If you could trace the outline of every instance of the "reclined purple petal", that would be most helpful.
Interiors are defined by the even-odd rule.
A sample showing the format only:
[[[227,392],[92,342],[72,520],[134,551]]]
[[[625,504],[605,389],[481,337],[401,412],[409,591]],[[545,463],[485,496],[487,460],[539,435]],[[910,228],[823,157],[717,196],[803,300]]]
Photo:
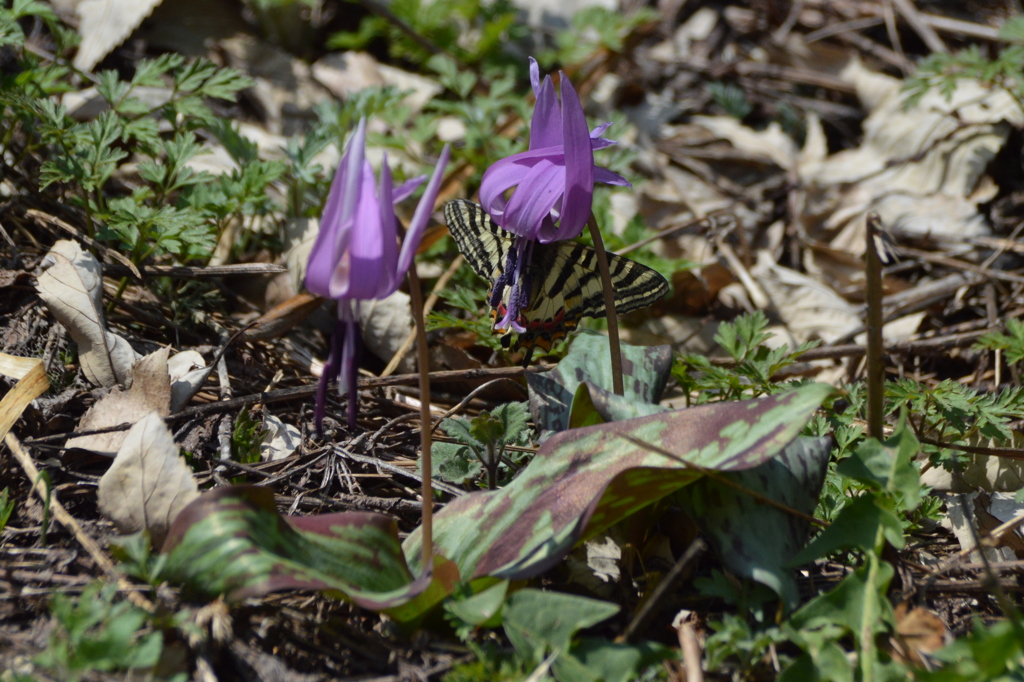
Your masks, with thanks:
[[[320,230],[314,245],[307,268],[306,283],[308,289],[315,294],[330,297],[330,285],[336,263],[347,249],[352,227],[352,218],[361,180],[360,169],[364,161],[365,138],[365,119],[361,119],[341,160],[330,190],[320,222]]]
[[[535,85],[539,80],[539,68],[536,61],[531,56],[530,63],[531,82],[535,83],[534,88],[536,103],[531,123],[529,149],[533,150],[562,145],[562,114],[551,78],[546,75],[542,85]]]
[[[561,166],[545,160],[535,166],[520,183],[509,201],[501,225],[505,229],[524,238],[536,240],[544,218],[548,217],[552,209],[564,192],[565,172]]]
[[[369,298],[377,285],[375,279],[379,274],[379,264],[382,246],[379,204],[374,192],[374,183],[373,172],[368,162],[364,161],[358,197],[354,202],[353,227],[351,231],[348,248],[337,262],[332,275],[329,290],[329,297],[334,299],[347,298]]]
[[[589,130],[581,104],[570,81],[563,74],[562,97],[562,110],[565,168],[565,195],[563,199],[557,239],[568,239],[577,236],[582,230],[590,216],[592,203],[594,180],[594,161]]]
[[[412,219],[407,229],[398,260],[395,289],[411,266],[413,258],[418,248],[436,201],[444,175],[444,170],[450,158],[450,146],[446,144],[435,166],[433,174],[418,204]],[[384,295],[390,295],[393,290]]]
[[[428,178],[425,174],[408,180],[394,189],[393,194],[393,203],[397,204],[412,195],[419,186]]]

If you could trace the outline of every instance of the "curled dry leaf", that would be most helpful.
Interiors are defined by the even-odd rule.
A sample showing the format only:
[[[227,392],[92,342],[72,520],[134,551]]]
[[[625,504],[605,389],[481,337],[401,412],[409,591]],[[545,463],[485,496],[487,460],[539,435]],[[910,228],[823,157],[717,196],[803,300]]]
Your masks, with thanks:
[[[128,431],[111,467],[100,480],[98,490],[98,502],[101,513],[113,522],[118,531],[128,534],[148,529],[154,546],[160,546],[170,525],[182,509],[198,496],[198,488],[191,471],[174,444],[172,435],[159,414],[151,412]]]
[[[133,381],[130,390],[125,391],[115,388],[90,408],[80,421],[79,431],[103,429],[125,423],[134,424],[151,412],[163,417],[170,414],[172,390],[168,369],[169,348],[163,348],[141,359],[132,370]],[[82,436],[70,439],[66,444],[65,448],[80,448],[110,456],[118,452],[126,438],[125,430]]]
[[[260,447],[261,458],[265,461],[275,461],[287,458],[293,454],[301,444],[302,436],[299,428],[284,422],[276,416],[265,413],[263,425],[267,433]]]
[[[212,371],[213,367],[207,367],[204,358],[196,351],[190,350],[176,354],[167,361],[171,395],[170,400],[170,412],[177,412],[200,390]]]
[[[76,241],[58,240],[46,255],[42,264],[43,271],[37,279],[37,291],[55,318],[67,328],[78,347],[80,363],[86,378],[96,386],[110,387],[120,384],[130,384],[131,370],[139,356],[125,339],[106,330],[103,312],[102,298],[103,294],[101,264],[89,253],[84,251]]]

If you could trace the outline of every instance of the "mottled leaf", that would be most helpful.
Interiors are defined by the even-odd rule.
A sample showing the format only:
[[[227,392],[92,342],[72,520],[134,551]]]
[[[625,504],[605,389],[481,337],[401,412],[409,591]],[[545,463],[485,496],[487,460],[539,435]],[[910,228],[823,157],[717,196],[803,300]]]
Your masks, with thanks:
[[[606,390],[612,389],[608,341],[604,335],[593,333],[581,333],[573,342],[569,352],[554,369],[546,373],[528,373],[526,377],[530,394],[530,411],[536,424],[544,431],[562,432],[569,427],[569,417],[573,396],[581,383],[587,381]],[[669,345],[644,347],[621,344],[624,386],[624,398],[636,402],[657,403],[671,373],[672,353]]]
[[[752,468],[775,456],[796,437],[814,411],[832,389],[824,384],[810,384],[794,391],[756,400],[718,403],[554,434],[516,478],[502,490],[472,493],[451,502],[435,516],[434,539],[438,552],[456,562],[465,580],[488,575],[512,579],[534,577],[559,561],[579,541],[591,537],[631,514],[701,477],[701,472],[683,462],[647,449],[626,438],[656,445],[699,467],[728,471]],[[420,551],[421,535],[416,529],[402,546],[410,563],[415,565]]]
[[[415,578],[403,559],[395,520],[382,514],[353,512],[308,516],[282,516],[276,509],[271,489],[242,486],[228,486],[204,493],[180,513],[170,530],[162,551],[168,555],[166,576],[205,594],[225,594],[231,599],[243,599],[282,589],[305,589],[335,591],[367,609],[386,610],[406,605],[416,596],[429,591],[432,603],[416,605],[420,614],[450,592],[457,578],[449,562],[435,562],[433,574]],[[416,616],[407,610],[398,612],[398,620]]]
[[[788,565],[791,557],[803,547],[808,536],[810,522],[765,503],[720,481],[705,477],[675,494],[682,507],[698,523],[723,563],[733,574],[760,582],[775,591],[789,608],[795,608],[799,601],[797,586]],[[773,459],[751,469],[723,474],[723,478],[804,514],[813,513],[826,473],[831,447],[831,438],[799,438],[788,445]]]

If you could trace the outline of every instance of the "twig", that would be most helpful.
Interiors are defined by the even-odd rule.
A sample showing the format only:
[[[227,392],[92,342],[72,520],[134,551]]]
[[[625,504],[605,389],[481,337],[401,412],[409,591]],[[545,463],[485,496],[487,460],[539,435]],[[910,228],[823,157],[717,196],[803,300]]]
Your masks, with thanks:
[[[280,265],[268,263],[240,263],[235,264],[201,267],[194,267],[170,265],[138,265],[134,272],[125,265],[113,264],[105,266],[106,273],[115,276],[136,275],[142,278],[153,277],[169,277],[183,279],[196,279],[248,275],[267,275],[287,272],[287,267]]]
[[[693,627],[687,622],[681,622],[678,628],[678,635],[681,649],[683,654],[686,676],[686,682],[703,682],[703,673],[701,665],[701,651]]]
[[[431,312],[439,297],[439,292],[443,290],[449,281],[464,261],[464,257],[460,253],[452,262],[448,269],[439,277],[430,295],[425,302],[422,313],[424,318]],[[381,373],[380,378],[389,376],[394,372],[416,338],[417,330],[415,326],[407,335],[403,342],[393,356],[389,363]]]
[[[884,385],[885,367],[883,359],[882,316],[882,264],[876,248],[876,237],[882,232],[881,219],[877,213],[872,212],[867,215],[865,266],[867,313],[866,318],[867,336],[866,363],[865,370],[867,386],[867,424],[869,437],[882,441],[883,435],[882,428],[884,420]]]
[[[611,363],[613,390],[615,394],[620,396],[624,395],[624,389],[622,373],[622,361],[614,294],[607,257],[600,231],[595,218],[591,213],[588,224],[596,254],[598,267],[602,281],[602,285],[608,323],[609,350]]]
[[[432,517],[433,501],[431,444],[430,383],[426,329],[420,284],[414,263],[408,272],[412,315],[415,320],[417,335],[418,365],[420,400],[421,436],[422,505],[422,570],[425,574],[431,570],[433,549],[432,532]]]
[[[916,8],[910,0],[891,0],[896,9],[932,52],[941,53],[948,53],[948,50],[943,42],[928,23],[922,20],[921,16]]]
[[[71,532],[79,543],[87,552],[99,568],[124,591],[131,602],[150,613],[156,612],[155,605],[138,592],[106,554],[95,540],[83,530],[76,520],[69,514],[54,493],[49,494],[50,511],[55,519]],[[45,500],[47,496],[44,484],[40,479],[39,472],[28,453],[24,450],[14,433],[8,433],[4,441],[22,468],[33,489],[40,498]]]
[[[629,641],[633,635],[652,613],[655,607],[664,605],[663,597],[674,585],[683,572],[706,547],[703,540],[697,538],[690,545],[684,554],[678,559],[669,572],[658,584],[654,591],[634,614],[629,624],[622,634],[615,638],[615,643],[623,643]]]

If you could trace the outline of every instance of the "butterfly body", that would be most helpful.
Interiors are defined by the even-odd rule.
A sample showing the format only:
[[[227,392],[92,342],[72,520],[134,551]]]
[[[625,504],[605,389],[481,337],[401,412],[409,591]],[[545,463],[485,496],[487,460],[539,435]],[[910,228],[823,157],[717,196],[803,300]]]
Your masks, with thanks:
[[[502,346],[525,351],[524,365],[528,363],[536,346],[547,352],[585,317],[601,318],[607,315],[595,251],[590,247],[570,241],[546,243],[532,243],[526,249],[520,275],[526,300],[520,302],[517,323],[525,330],[517,335],[512,330],[503,330]],[[506,271],[516,263],[515,236],[500,228],[479,205],[465,200],[455,200],[446,205],[445,214],[448,227],[460,250],[476,272],[491,284],[490,306],[494,320],[505,319],[513,289]],[[659,273],[632,260],[609,254],[609,267],[618,314],[649,305],[667,293],[669,284]]]

